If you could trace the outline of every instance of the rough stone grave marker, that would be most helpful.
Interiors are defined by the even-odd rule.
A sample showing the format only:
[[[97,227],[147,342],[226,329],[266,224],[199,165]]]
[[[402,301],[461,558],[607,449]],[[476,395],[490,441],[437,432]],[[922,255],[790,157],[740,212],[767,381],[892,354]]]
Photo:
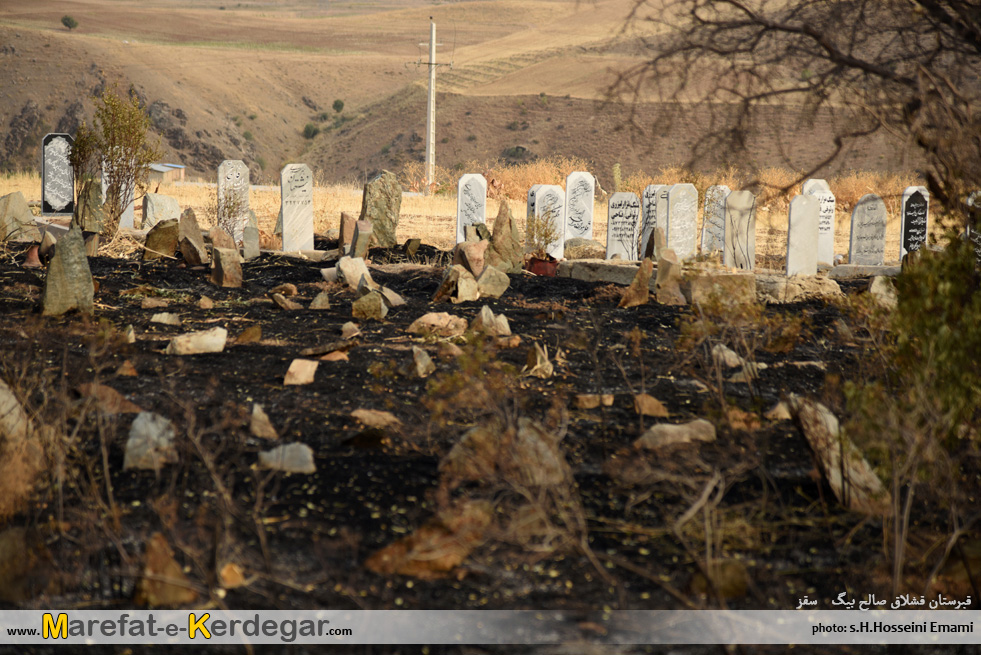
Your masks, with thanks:
[[[722,250],[724,245],[725,223],[725,201],[731,190],[727,185],[713,185],[707,189],[704,201],[702,239],[701,240],[701,254],[707,254]]]
[[[69,157],[74,141],[73,137],[69,134],[49,133],[42,139],[42,215],[62,215],[74,213],[74,179]]]
[[[250,173],[244,162],[240,160],[224,160],[218,169],[217,191],[218,211],[218,226],[231,235],[235,243],[239,244],[243,242],[244,228],[249,224],[249,203]]]
[[[637,243],[637,233],[640,216],[641,205],[637,195],[631,192],[619,192],[613,194],[608,201],[607,243],[606,258],[611,259],[618,254],[625,261],[634,261],[638,260]]]
[[[819,232],[820,206],[820,200],[815,195],[799,195],[794,197],[790,204],[788,215],[788,234],[786,264],[786,275],[815,275],[817,271],[817,244]]]
[[[679,261],[687,259],[695,254],[697,245],[697,220],[698,192],[693,184],[676,184],[668,190],[667,248],[674,251]]]
[[[805,181],[802,186],[802,194],[807,195],[812,195],[822,191],[830,191],[830,187],[825,179],[821,179],[812,178]]]
[[[310,167],[305,164],[288,164],[281,170],[281,208],[279,216],[279,224],[276,231],[281,234],[283,252],[293,252],[314,249],[313,206],[313,176]]]
[[[566,179],[565,207],[566,211],[566,226],[565,239],[581,238],[588,239],[593,239],[593,226],[595,183],[595,177],[589,172],[576,171],[569,174]]]
[[[656,184],[645,187],[641,199],[641,244],[639,252],[640,258],[652,257],[654,248],[653,239],[654,230],[658,227],[658,216],[656,210],[656,204],[658,192],[665,185],[659,185]]]
[[[849,257],[849,264],[880,266],[884,264],[885,237],[887,213],[885,204],[881,198],[874,194],[866,194],[858,202],[853,210],[851,218]]]
[[[460,243],[466,240],[466,227],[486,223],[487,183],[483,175],[479,174],[468,174],[463,176],[458,180],[457,203],[457,219],[456,242]]]
[[[559,185],[541,185],[534,196],[534,208],[536,220],[550,220],[554,229],[556,237],[547,248],[547,254],[556,259],[560,259],[564,256],[565,226],[564,192]]]
[[[918,250],[926,243],[928,231],[929,217],[929,191],[923,186],[911,186],[904,190],[902,201],[902,214],[900,248],[900,255],[901,259],[911,252]]]
[[[535,215],[535,209],[536,203],[535,199],[538,191],[543,185],[539,184],[535,184],[530,187],[527,196],[527,208],[526,219],[531,220]]]
[[[723,257],[725,266],[730,267],[751,270],[755,267],[755,248],[756,198],[749,190],[733,191],[727,196],[725,204],[726,214]]]
[[[129,183],[128,199],[120,204],[123,208],[117,228],[135,229],[135,180]],[[101,193],[103,202],[107,199],[110,192],[109,169],[110,164],[106,161],[103,162],[101,181]]]

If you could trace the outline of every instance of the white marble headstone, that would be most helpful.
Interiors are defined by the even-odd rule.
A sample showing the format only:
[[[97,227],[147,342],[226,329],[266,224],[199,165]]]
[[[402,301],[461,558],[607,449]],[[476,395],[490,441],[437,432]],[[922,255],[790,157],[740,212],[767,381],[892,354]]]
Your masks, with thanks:
[[[486,223],[487,183],[483,175],[479,174],[465,174],[458,180],[457,199],[457,217],[456,242],[460,243],[466,240],[466,227]]]
[[[128,202],[121,203],[124,207],[118,225],[119,228],[126,228],[133,229],[135,226],[135,201],[134,197],[135,191],[135,180],[129,184],[129,197]],[[109,187],[109,182],[107,172],[108,163],[104,161],[101,182],[102,194],[103,202],[108,199]]]
[[[628,261],[634,261],[638,259],[637,245],[638,241],[637,237],[641,208],[640,201],[635,193],[629,192],[613,193],[608,202],[607,243],[606,258],[611,259],[618,254],[621,259]]]
[[[786,264],[786,275],[817,275],[817,254],[820,201],[815,195],[796,195],[790,203],[788,218],[788,234]]]
[[[725,267],[753,270],[755,266],[755,248],[756,198],[749,190],[731,192],[726,199],[726,216],[723,257]]]
[[[806,194],[817,199],[819,204],[818,234],[817,249],[817,262],[821,264],[832,265],[834,260],[835,217],[836,199],[832,191],[819,188]]]
[[[280,224],[278,231],[282,237],[282,251],[287,252],[314,250],[313,175],[309,166],[305,164],[288,164],[281,170],[281,197]]]
[[[44,136],[42,142],[42,215],[59,215],[72,214],[74,210],[74,179],[69,157],[74,141],[72,137],[68,134],[51,133]]]
[[[231,235],[236,244],[240,244],[243,240],[243,232],[249,221],[249,205],[250,173],[244,162],[240,160],[224,160],[218,169],[217,192],[217,199],[219,207],[219,215],[218,226]]]
[[[535,215],[535,199],[537,192],[543,185],[539,184],[535,184],[530,187],[527,196],[527,208],[526,219],[531,220]]]
[[[666,238],[667,248],[674,251],[679,261],[686,260],[696,254],[697,242],[697,226],[698,192],[694,185],[685,183],[672,186],[668,193],[668,215],[666,231]]]
[[[701,242],[701,254],[707,254],[723,250],[725,229],[725,201],[731,190],[727,185],[714,185],[707,188],[704,203],[702,237]]]
[[[922,186],[912,186],[905,189],[902,198],[902,214],[900,249],[900,258],[904,257],[910,252],[920,249],[926,242],[929,226],[929,203],[930,195],[928,190]]]
[[[557,238],[548,245],[547,252],[550,256],[556,259],[562,259],[564,255],[565,224],[564,192],[560,185],[540,185],[534,196],[534,208],[536,220],[551,220]]]
[[[593,225],[595,182],[594,176],[588,172],[577,171],[569,174],[566,179],[565,205],[566,211],[566,228],[565,239],[580,238],[593,239]]]
[[[887,212],[885,204],[881,198],[874,194],[867,194],[860,199],[853,210],[851,220],[849,259],[849,264],[881,266],[884,262],[886,224],[887,220]]]

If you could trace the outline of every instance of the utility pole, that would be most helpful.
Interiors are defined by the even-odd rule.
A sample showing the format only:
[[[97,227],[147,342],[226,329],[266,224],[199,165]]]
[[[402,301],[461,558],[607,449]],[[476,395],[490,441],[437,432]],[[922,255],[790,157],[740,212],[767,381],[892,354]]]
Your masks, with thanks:
[[[436,64],[436,47],[443,44],[436,44],[436,27],[432,17],[430,17],[429,59],[426,63],[429,73],[426,130],[425,175],[426,195],[431,194],[435,180],[435,126],[436,122],[435,111],[436,85],[436,67],[444,64]],[[422,42],[419,46],[426,46]],[[416,65],[422,65],[421,61]]]

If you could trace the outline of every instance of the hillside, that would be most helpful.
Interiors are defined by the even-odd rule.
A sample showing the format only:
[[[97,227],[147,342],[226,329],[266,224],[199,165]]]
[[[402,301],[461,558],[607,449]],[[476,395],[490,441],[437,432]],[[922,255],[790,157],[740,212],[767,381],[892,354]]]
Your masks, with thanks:
[[[425,47],[431,15],[438,25],[440,67],[438,71],[437,164],[454,172],[472,161],[557,155],[580,157],[590,162],[604,184],[615,162],[626,172],[688,162],[695,155],[703,168],[729,161],[717,151],[694,150],[712,119],[710,107],[672,106],[676,121],[654,123],[656,103],[627,108],[603,103],[605,90],[617,72],[639,61],[638,31],[621,29],[632,1],[479,0],[442,4],[426,2],[305,2],[301,0],[228,4],[171,0],[150,5],[127,0],[37,0],[28,9],[0,4],[0,60],[6,81],[0,99],[0,169],[34,168],[41,136],[48,131],[74,131],[81,120],[92,120],[92,96],[114,82],[124,91],[132,87],[147,106],[167,159],[187,166],[191,175],[211,178],[220,160],[241,158],[251,166],[254,181],[272,181],[284,162],[304,160],[326,181],[359,181],[379,170],[423,159],[425,110]],[[828,151],[833,117],[819,114],[814,125],[800,125],[786,107],[772,106],[759,116],[739,164],[803,168]],[[916,166],[897,145],[879,136],[852,146],[834,168],[904,169]],[[72,15],[80,25],[70,32],[59,23],[62,15]],[[625,128],[630,118],[649,131],[645,138]],[[313,140],[302,136],[307,123],[321,129]],[[344,101],[341,114],[331,109],[335,99]]]

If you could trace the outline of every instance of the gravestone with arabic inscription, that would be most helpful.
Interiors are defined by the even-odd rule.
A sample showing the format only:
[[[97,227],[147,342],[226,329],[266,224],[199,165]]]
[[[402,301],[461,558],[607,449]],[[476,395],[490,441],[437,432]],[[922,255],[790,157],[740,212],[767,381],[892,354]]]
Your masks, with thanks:
[[[466,227],[486,223],[487,182],[482,174],[465,174],[458,180],[457,201],[457,215],[456,242],[460,243],[466,240]]]
[[[902,214],[900,248],[900,255],[901,259],[909,253],[920,249],[926,243],[929,225],[929,191],[923,186],[911,186],[904,190],[902,201]]]
[[[74,213],[74,178],[69,159],[74,140],[70,134],[49,133],[42,139],[42,215],[65,215]]]
[[[749,190],[731,192],[726,198],[725,207],[726,211],[723,259],[725,267],[753,270],[755,266],[756,212],[756,198]]]
[[[818,233],[816,254],[818,264],[832,265],[834,261],[834,245],[836,198],[832,192],[819,187],[803,194],[816,198],[819,204]]]
[[[709,254],[723,249],[725,229],[725,201],[731,191],[727,185],[713,185],[706,190],[703,213],[703,224],[700,253]]]
[[[527,207],[526,220],[531,220],[535,215],[535,208],[536,204],[535,200],[537,192],[544,185],[538,184],[530,186],[527,196]]]
[[[244,230],[249,222],[249,203],[250,175],[249,170],[242,160],[224,160],[218,168],[217,185],[218,219],[217,224],[231,236],[237,245],[243,242]]]
[[[697,242],[697,224],[698,192],[694,185],[685,183],[672,186],[668,192],[668,213],[666,234],[667,248],[674,251],[679,261],[686,260],[696,254]]]
[[[314,250],[313,175],[309,166],[305,164],[288,164],[281,170],[281,208],[277,230],[281,235],[283,252],[293,252],[307,250]]]
[[[852,212],[851,221],[849,257],[849,264],[880,266],[884,264],[886,221],[887,223],[887,212],[885,204],[880,196],[873,194],[866,194],[858,202]]]
[[[820,210],[820,200],[816,196],[808,194],[795,196],[790,204],[788,215],[788,234],[786,264],[786,275],[815,275],[817,271],[817,247]]]
[[[566,179],[565,205],[566,211],[566,240],[574,238],[593,239],[593,225],[595,182],[594,176],[588,172],[576,171],[569,174]]]
[[[664,185],[651,184],[644,188],[641,198],[641,242],[639,254],[640,258],[653,257],[654,245],[653,237],[654,231],[658,226],[658,218],[656,210],[657,195],[659,191]]]
[[[551,223],[555,237],[546,248],[547,254],[556,259],[560,259],[564,257],[565,223],[564,192],[560,185],[541,185],[537,190],[534,196],[534,203],[535,219],[541,221],[547,221]]]
[[[637,242],[637,233],[640,219],[641,205],[637,195],[631,192],[618,192],[610,196],[608,203],[607,241],[606,258],[611,259],[617,256],[626,261],[634,261],[638,260]]]

